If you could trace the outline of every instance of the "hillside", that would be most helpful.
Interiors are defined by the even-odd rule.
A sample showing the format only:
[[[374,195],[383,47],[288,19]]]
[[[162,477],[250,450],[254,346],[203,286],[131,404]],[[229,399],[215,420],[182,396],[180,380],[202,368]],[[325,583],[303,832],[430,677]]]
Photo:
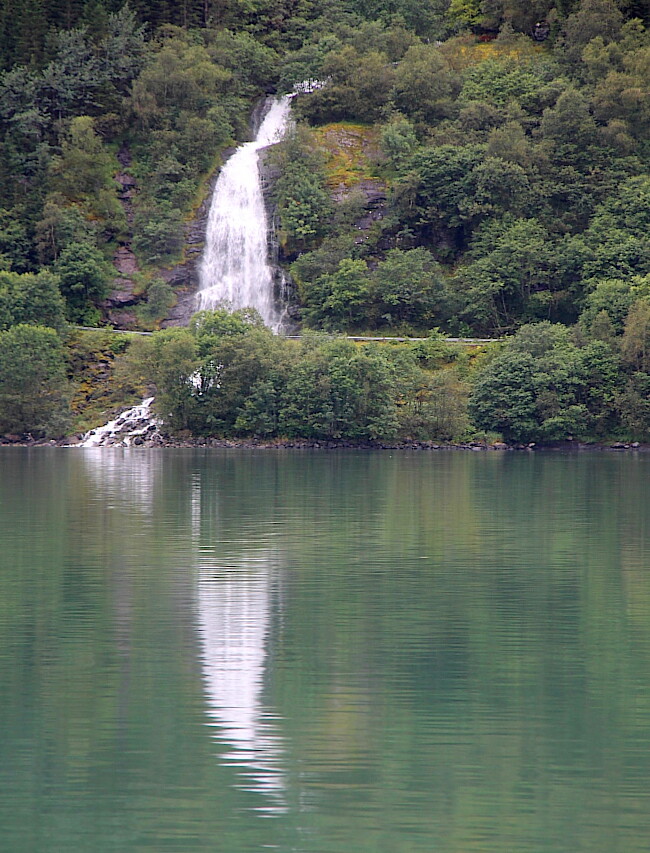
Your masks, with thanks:
[[[294,100],[297,130],[270,154],[281,262],[295,284],[291,317],[305,330],[429,336],[435,350],[441,335],[513,338],[484,359],[460,366],[454,356],[372,354],[384,374],[392,414],[371,427],[362,405],[345,429],[325,414],[317,429],[325,435],[415,435],[432,438],[495,432],[511,441],[650,436],[650,242],[650,148],[650,41],[646,3],[608,1],[437,0],[417,6],[404,2],[263,3],[244,13],[239,3],[71,2],[64,9],[44,2],[32,4],[9,38],[9,3],[0,4],[6,35],[0,38],[0,165],[5,190],[0,215],[0,432],[54,436],[88,421],[82,411],[71,421],[70,397],[83,410],[78,336],[70,339],[67,323],[152,330],[183,315],[202,243],[201,214],[212,178],[230,147],[248,136],[251,111],[265,93],[288,91],[300,80],[319,79],[325,85]],[[248,402],[233,394],[226,416],[208,388],[198,402],[189,387],[173,402],[170,387],[215,360],[232,335],[217,317],[219,334],[180,329],[153,336],[159,359],[119,352],[116,362],[132,373],[130,394],[153,382],[167,403],[170,427],[208,433],[286,434],[292,384],[331,388],[324,409],[333,412],[332,386],[344,379],[357,389],[372,381],[350,351],[334,381],[330,344],[313,343],[322,367],[300,378],[287,349],[286,372],[251,354],[267,338],[254,321],[233,324],[242,348],[229,357],[258,365],[242,378]],[[446,432],[419,411],[417,423],[404,415],[410,399],[463,413]],[[250,413],[255,388],[260,392],[257,421]],[[159,365],[176,359],[178,369],[164,375]],[[150,365],[136,382],[136,361]],[[293,435],[312,428],[296,421]],[[454,385],[453,401],[439,390]]]

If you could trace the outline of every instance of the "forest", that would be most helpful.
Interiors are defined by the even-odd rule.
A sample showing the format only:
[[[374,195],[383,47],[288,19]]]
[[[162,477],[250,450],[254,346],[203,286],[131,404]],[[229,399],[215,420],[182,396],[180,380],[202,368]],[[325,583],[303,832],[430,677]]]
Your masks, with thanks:
[[[199,0],[29,0],[1,0],[0,13],[0,433],[11,438],[59,438],[98,424],[109,412],[152,389],[170,434],[366,440],[497,441],[521,443],[650,441],[650,11],[646,3],[609,0]],[[272,335],[250,311],[199,312],[185,328],[163,328],[179,293],[168,271],[189,258],[186,232],[229,148],[248,137],[252,111],[266,94],[287,92],[307,78],[322,85],[294,98],[295,129],[268,155],[280,261],[294,284],[290,313],[301,342]],[[129,311],[112,311],[108,294],[128,277]],[[365,334],[414,338],[411,342],[358,344],[340,336]],[[450,344],[447,337],[494,339],[489,345]],[[111,333],[113,325],[154,332],[148,337]],[[126,274],[114,260],[126,251],[131,264]]]

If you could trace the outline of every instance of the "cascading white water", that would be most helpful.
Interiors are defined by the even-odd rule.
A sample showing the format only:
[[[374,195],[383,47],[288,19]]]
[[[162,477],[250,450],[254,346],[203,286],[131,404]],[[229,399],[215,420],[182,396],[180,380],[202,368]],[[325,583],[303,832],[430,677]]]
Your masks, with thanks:
[[[191,475],[192,486],[189,517],[197,571],[196,610],[201,663],[208,719],[219,747],[220,762],[238,769],[240,777],[239,786],[264,795],[265,804],[260,806],[262,813],[277,814],[286,811],[285,789],[287,782],[284,742],[278,724],[279,716],[271,704],[265,688],[272,664],[268,657],[275,623],[281,615],[282,602],[278,596],[285,557],[274,547],[240,547],[238,539],[232,547],[224,526],[228,512],[221,504],[220,488],[215,489],[209,475],[200,468]]]
[[[206,246],[200,269],[200,287],[197,297],[199,309],[213,309],[224,303],[234,309],[252,307],[259,312],[265,324],[277,332],[281,325],[281,315],[274,302],[273,285],[273,270],[269,262],[268,241],[268,226],[258,165],[258,150],[280,141],[289,123],[291,96],[284,96],[273,101],[259,129],[256,139],[239,147],[223,167],[215,187],[207,225]]]
[[[262,810],[272,813],[285,812],[284,791],[286,785],[283,742],[274,722],[276,716],[264,700],[264,683],[268,666],[267,653],[272,617],[272,570],[266,563],[264,553],[252,555],[251,565],[241,564],[226,572],[201,568],[198,587],[198,625],[201,644],[201,662],[209,715],[217,727],[215,736],[230,747],[220,755],[222,760],[240,769],[248,781],[245,787],[265,795],[268,801]]]
[[[122,412],[114,419],[103,426],[87,432],[75,447],[87,448],[91,447],[110,446],[128,447],[152,434],[160,423],[159,419],[153,414],[151,409],[154,398],[150,397],[142,401],[142,403]]]

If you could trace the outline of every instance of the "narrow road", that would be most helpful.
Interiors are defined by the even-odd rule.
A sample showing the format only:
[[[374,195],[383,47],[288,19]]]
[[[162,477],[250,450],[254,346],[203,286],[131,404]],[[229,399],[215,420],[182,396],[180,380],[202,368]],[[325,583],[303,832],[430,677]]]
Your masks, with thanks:
[[[419,342],[428,340],[430,338],[422,337],[408,337],[392,336],[388,337],[374,336],[331,335],[331,337],[344,338],[348,340],[363,342]],[[113,329],[106,327],[88,327],[75,325],[72,328],[84,331],[109,331],[113,333],[131,335],[150,336],[154,334],[153,332],[118,329]],[[441,340],[448,343],[459,343],[471,345],[476,345],[500,342],[503,338],[492,339],[488,338],[474,338],[446,337]],[[286,335],[287,340],[301,340],[305,336],[299,335]]]
[[[355,341],[382,342],[416,342],[429,340],[429,338],[423,337],[401,337],[397,336],[383,337],[365,336],[343,335],[335,335],[332,337],[342,337],[346,339]],[[504,339],[468,338],[450,337],[441,338],[446,343],[457,343],[476,344],[497,342]],[[300,335],[286,335],[286,339],[299,340],[304,337]]]

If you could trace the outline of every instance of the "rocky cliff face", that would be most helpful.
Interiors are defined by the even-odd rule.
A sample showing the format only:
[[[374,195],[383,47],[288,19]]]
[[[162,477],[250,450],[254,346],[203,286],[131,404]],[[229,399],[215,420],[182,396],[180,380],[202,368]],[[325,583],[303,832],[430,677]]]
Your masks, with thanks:
[[[113,264],[118,274],[112,282],[112,287],[102,306],[107,320],[117,328],[135,328],[138,320],[129,309],[141,301],[142,297],[137,291],[134,275],[139,271],[137,259],[128,243],[119,247],[113,256]],[[132,161],[130,151],[126,145],[122,145],[117,155],[120,168],[115,177],[118,199],[123,208],[127,224],[132,225],[134,219],[133,198],[137,190],[137,182],[129,172]]]
[[[278,232],[276,207],[273,197],[273,189],[275,182],[280,177],[280,171],[270,156],[271,147],[259,151],[259,165],[262,187],[267,219],[269,226],[269,252],[271,262],[275,270],[274,279],[275,298],[286,307],[284,326],[288,333],[297,320],[296,295],[296,288],[287,270],[280,265],[280,248],[277,236]]]
[[[177,296],[177,302],[170,310],[169,315],[161,323],[161,327],[186,326],[196,309],[196,294],[199,284],[199,265],[203,250],[212,195],[219,174],[218,170],[210,179],[206,189],[206,194],[194,217],[185,225],[185,240],[184,261],[171,267],[159,270],[159,276],[173,288]]]
[[[184,260],[174,266],[157,270],[157,277],[161,278],[171,286],[177,295],[177,301],[161,324],[163,327],[187,325],[195,309],[195,294],[198,287],[198,266],[202,253],[212,192],[218,176],[218,172],[211,177],[206,190],[206,197],[197,210],[195,216],[185,224],[185,237]],[[128,243],[119,247],[114,256],[113,263],[118,274],[112,283],[112,288],[103,305],[104,312],[111,325],[118,329],[133,329],[138,327],[137,318],[132,308],[145,299],[135,280],[139,269],[137,259]],[[135,181],[126,173],[121,173],[116,176],[117,183],[124,189],[118,194],[128,217],[132,217],[131,200],[133,193],[137,192]]]

